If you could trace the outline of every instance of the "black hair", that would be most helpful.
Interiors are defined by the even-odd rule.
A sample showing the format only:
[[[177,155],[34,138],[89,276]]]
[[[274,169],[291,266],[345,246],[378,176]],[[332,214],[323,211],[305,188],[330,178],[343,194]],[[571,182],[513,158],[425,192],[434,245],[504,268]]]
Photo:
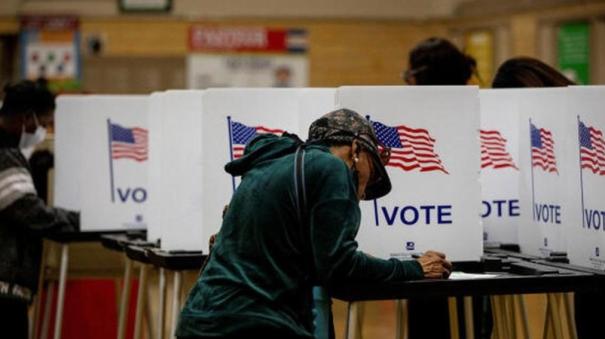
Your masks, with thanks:
[[[492,83],[492,88],[511,88],[534,87],[563,87],[575,84],[554,68],[537,59],[526,57],[516,57],[508,60],[499,67]]]
[[[3,104],[0,113],[1,116],[12,116],[33,113],[39,115],[43,115],[52,112],[56,107],[54,94],[48,88],[44,80],[35,81],[27,80],[23,80],[13,84],[9,84],[4,87],[4,95]]]
[[[418,44],[409,54],[409,63],[410,71],[414,75],[416,85],[466,85],[474,72],[476,68],[476,60],[470,56],[463,53],[448,40],[436,37],[432,37]]]

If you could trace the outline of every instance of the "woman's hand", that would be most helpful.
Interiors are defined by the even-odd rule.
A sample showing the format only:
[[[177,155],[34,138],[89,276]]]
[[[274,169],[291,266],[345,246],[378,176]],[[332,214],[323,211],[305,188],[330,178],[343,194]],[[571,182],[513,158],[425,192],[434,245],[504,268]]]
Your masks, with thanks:
[[[439,252],[433,251],[427,251],[421,257],[417,259],[423,269],[424,277],[428,279],[438,279],[443,278],[447,279],[451,273],[452,265],[446,258],[445,254]]]

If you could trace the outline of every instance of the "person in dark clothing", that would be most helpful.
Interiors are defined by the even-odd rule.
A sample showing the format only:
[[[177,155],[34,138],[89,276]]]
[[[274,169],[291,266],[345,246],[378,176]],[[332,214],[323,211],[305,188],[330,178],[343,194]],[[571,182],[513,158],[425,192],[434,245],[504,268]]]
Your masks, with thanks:
[[[554,68],[543,62],[537,59],[526,57],[517,57],[506,61],[499,67],[492,84],[492,88],[529,88],[552,87],[564,87],[576,84]],[[596,291],[577,291],[574,298],[575,308],[575,317],[578,339],[605,338],[605,331],[601,325],[600,320],[601,309],[605,302],[605,293],[600,290]]]
[[[459,49],[446,39],[433,37],[419,43],[409,54],[408,69],[402,73],[402,77],[406,84],[413,85],[464,85],[468,84],[476,70],[476,60],[470,56],[463,53]]]
[[[417,44],[409,54],[408,69],[402,73],[402,79],[409,85],[469,85],[476,72],[477,65],[475,59],[459,50],[454,44],[444,38],[432,37]],[[450,339],[448,298],[419,296],[408,299],[409,319],[409,335],[411,339],[423,338],[427,336],[436,339]],[[486,332],[491,333],[491,323],[484,326],[482,321],[475,321],[477,337],[482,338],[478,335],[483,331],[482,327],[489,327]],[[478,306],[482,301],[474,297],[475,310],[474,314],[479,315],[483,312]],[[431,333],[427,333],[427,328],[431,329]],[[461,300],[457,304],[462,305]]]
[[[498,69],[492,83],[492,88],[515,88],[538,87],[563,87],[576,84],[555,69],[547,64],[537,59],[526,57],[517,57],[505,61]]]
[[[254,337],[313,338],[312,295],[313,284],[308,278],[313,275],[320,286],[332,286],[343,281],[401,281],[415,279],[448,277],[451,266],[443,254],[430,251],[416,261],[382,260],[365,254],[357,249],[355,238],[360,225],[361,213],[358,205],[360,199],[373,199],[387,194],[392,186],[383,164],[389,157],[388,149],[379,149],[377,139],[369,122],[359,114],[344,108],[327,114],[313,123],[310,128],[303,168],[307,198],[307,224],[298,224],[294,174],[295,151],[301,143],[296,136],[260,135],[246,146],[244,156],[227,164],[225,170],[232,175],[242,176],[242,180],[230,203],[208,263],[191,292],[181,313],[176,335],[180,338],[242,338]]]
[[[27,309],[37,288],[42,248],[42,236],[51,232],[74,231],[79,230],[79,215],[73,212],[47,207],[44,202],[36,193],[32,179],[28,159],[37,144],[44,140],[46,127],[52,123],[55,106],[53,94],[45,87],[30,81],[23,81],[6,87],[3,104],[0,110],[0,329],[7,338],[28,338],[28,318]]]

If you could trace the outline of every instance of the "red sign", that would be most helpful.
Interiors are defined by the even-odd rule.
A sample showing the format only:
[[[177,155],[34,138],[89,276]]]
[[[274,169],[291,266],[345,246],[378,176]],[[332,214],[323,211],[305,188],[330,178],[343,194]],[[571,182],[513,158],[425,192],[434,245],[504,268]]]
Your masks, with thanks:
[[[289,29],[254,27],[227,27],[205,26],[192,26],[189,31],[189,47],[191,51],[206,52],[275,52],[281,53],[294,52],[298,52],[306,50],[306,31],[299,29]]]
[[[73,31],[78,30],[79,26],[79,21],[78,17],[74,16],[56,15],[45,15],[43,16],[27,16],[21,17],[21,28],[25,30],[54,31]]]

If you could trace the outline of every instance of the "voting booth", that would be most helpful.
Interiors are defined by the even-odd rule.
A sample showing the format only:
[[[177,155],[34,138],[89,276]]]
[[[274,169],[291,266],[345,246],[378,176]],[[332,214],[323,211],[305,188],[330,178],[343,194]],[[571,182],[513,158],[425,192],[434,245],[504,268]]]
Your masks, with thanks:
[[[574,201],[576,206],[572,211],[578,213],[570,224],[566,225],[564,233],[568,243],[567,253],[571,263],[600,270],[605,270],[605,260],[601,252],[605,247],[605,135],[605,86],[568,87],[567,111],[569,116],[566,120],[570,125],[570,134],[566,135],[564,141],[572,151],[569,158],[572,165],[576,167],[578,175],[569,179],[570,185],[576,188],[568,193],[575,197],[580,197]]]
[[[541,256],[548,256],[558,252],[566,252],[569,246],[579,246],[575,243],[567,243],[564,234],[565,230],[581,224],[580,189],[579,182],[580,175],[577,152],[577,141],[569,142],[569,140],[577,140],[578,128],[577,114],[573,114],[567,110],[568,88],[553,88],[551,89],[526,89],[519,95],[520,125],[519,145],[520,165],[520,200],[522,213],[520,217],[519,242],[523,253]]]
[[[519,120],[518,97],[522,90],[518,89],[499,89],[495,90],[479,90],[481,121],[481,128],[479,132],[481,163],[481,173],[480,177],[482,194],[481,213],[483,224],[483,238],[486,244],[498,245],[503,244],[518,244],[517,229],[519,222],[519,218],[522,212],[519,200],[519,143]]]
[[[151,99],[149,123],[155,134],[150,139],[151,150],[149,180],[150,197],[149,204],[154,207],[149,210],[148,241],[160,240],[161,248],[168,250],[201,250],[202,228],[202,206],[205,202],[202,187],[203,170],[202,165],[202,91],[190,90],[179,90],[152,94]]]
[[[479,144],[477,136],[479,121],[478,88],[474,87],[432,87],[342,87],[337,90],[337,106],[351,109],[365,115],[372,123],[380,142],[391,148],[392,156],[387,168],[393,187],[391,193],[380,199],[361,203],[362,223],[357,238],[361,250],[375,256],[383,258],[393,257],[407,259],[431,249],[445,252],[452,261],[478,261],[482,253],[482,230],[479,210],[481,198],[479,182]]]
[[[89,96],[60,96],[57,100],[55,123],[56,136],[55,141],[55,179],[54,202],[55,206],[81,211],[81,231],[99,231],[145,229],[147,223],[146,216],[148,201],[147,183],[149,164],[149,149],[148,138],[150,134],[147,118],[148,96],[130,96],[93,95]]]
[[[306,139],[308,125],[322,114],[334,108],[334,89],[214,89],[205,91],[170,91],[152,94],[152,101],[157,100],[158,106],[151,108],[150,125],[158,129],[157,136],[150,139],[154,146],[152,163],[150,185],[155,193],[149,202],[154,206],[163,206],[150,212],[153,216],[148,235],[161,239],[161,247],[165,250],[196,251],[208,252],[208,239],[221,228],[223,207],[228,204],[234,191],[239,183],[239,178],[234,178],[224,171],[224,164],[242,156],[246,144],[259,134],[268,133],[280,134],[285,131],[299,135],[302,139]]]

